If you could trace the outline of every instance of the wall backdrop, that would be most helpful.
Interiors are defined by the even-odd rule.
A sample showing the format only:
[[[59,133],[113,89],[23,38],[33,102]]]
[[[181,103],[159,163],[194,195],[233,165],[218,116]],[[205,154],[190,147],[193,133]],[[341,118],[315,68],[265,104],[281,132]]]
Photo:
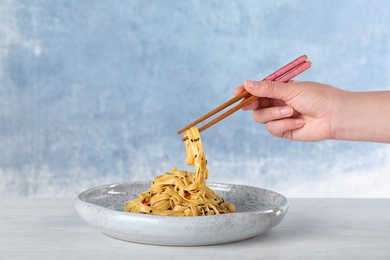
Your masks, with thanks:
[[[178,1],[139,0],[123,1],[31,0],[0,0],[0,196],[74,196],[88,188],[109,183],[151,179],[175,167],[186,170],[185,149],[177,130],[233,96],[232,91],[246,79],[260,79],[300,55],[307,54],[313,64],[312,68],[296,79],[321,82],[353,91],[390,89],[390,1],[299,0],[259,1],[242,0],[232,1]],[[311,143],[297,142],[276,138],[270,135],[263,126],[252,121],[250,112],[240,111],[202,134],[210,175],[209,181],[244,184],[275,190],[289,197],[390,197],[390,146],[385,144],[337,141]]]

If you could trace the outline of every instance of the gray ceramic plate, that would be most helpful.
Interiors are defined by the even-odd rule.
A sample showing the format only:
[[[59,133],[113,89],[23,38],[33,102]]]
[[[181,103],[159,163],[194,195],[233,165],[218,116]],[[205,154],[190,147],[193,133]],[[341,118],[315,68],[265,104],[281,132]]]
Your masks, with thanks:
[[[253,237],[274,227],[281,222],[288,210],[288,201],[284,196],[272,191],[249,186],[214,183],[207,183],[208,186],[222,196],[225,200],[234,204],[237,212],[229,214],[209,216],[179,217],[160,216],[123,212],[123,206],[126,201],[138,197],[140,192],[148,190],[151,181],[140,181],[138,182],[111,184],[101,186],[84,191],[75,199],[75,207],[80,216],[89,224],[95,228],[112,237],[128,241],[141,243],[163,245],[180,245],[184,246],[195,245],[207,245],[227,243],[239,241]]]

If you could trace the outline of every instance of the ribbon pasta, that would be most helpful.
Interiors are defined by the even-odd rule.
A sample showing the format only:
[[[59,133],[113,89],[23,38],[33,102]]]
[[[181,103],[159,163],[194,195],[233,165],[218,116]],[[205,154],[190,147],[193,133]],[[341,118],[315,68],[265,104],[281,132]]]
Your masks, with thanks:
[[[163,175],[157,176],[151,184],[149,190],[141,193],[138,198],[125,202],[124,209],[125,212],[135,212],[149,214],[171,216],[201,216],[222,214],[235,212],[235,208],[233,204],[225,202],[223,198],[218,195],[205,184],[208,177],[207,161],[204,154],[199,132],[197,128],[193,127],[183,133],[189,138],[185,141],[186,153],[186,163],[195,167],[195,172],[177,170],[174,166],[171,173],[167,172]]]

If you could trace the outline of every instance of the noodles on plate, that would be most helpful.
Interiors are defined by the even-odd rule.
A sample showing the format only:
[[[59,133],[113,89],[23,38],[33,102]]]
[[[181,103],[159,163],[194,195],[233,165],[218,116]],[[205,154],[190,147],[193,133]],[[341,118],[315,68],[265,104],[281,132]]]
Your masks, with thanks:
[[[215,215],[235,212],[235,208],[233,204],[225,202],[223,198],[218,195],[205,184],[208,177],[207,161],[205,157],[199,132],[197,128],[193,127],[184,132],[184,136],[189,138],[185,141],[186,153],[186,163],[189,165],[194,165],[195,172],[183,171],[173,168],[171,173],[167,172],[163,175],[157,176],[151,184],[149,190],[141,193],[138,198],[125,202],[124,209],[125,212],[134,212],[146,214],[173,216],[198,216]]]

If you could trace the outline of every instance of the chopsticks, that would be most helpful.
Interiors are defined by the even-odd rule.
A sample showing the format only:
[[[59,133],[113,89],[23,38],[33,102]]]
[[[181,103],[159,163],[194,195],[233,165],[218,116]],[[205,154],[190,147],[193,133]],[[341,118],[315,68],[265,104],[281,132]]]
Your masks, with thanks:
[[[199,132],[203,131],[237,111],[246,105],[250,103],[259,98],[250,94],[246,90],[204,115],[178,131],[177,134],[180,134],[192,127],[214,115],[242,99],[245,99],[229,110],[199,128],[198,127]],[[308,58],[306,55],[302,55],[268,76],[264,78],[264,80],[275,81],[285,83],[289,81],[293,78],[311,67],[311,62],[307,60]],[[187,139],[186,137],[181,140],[185,141]]]

